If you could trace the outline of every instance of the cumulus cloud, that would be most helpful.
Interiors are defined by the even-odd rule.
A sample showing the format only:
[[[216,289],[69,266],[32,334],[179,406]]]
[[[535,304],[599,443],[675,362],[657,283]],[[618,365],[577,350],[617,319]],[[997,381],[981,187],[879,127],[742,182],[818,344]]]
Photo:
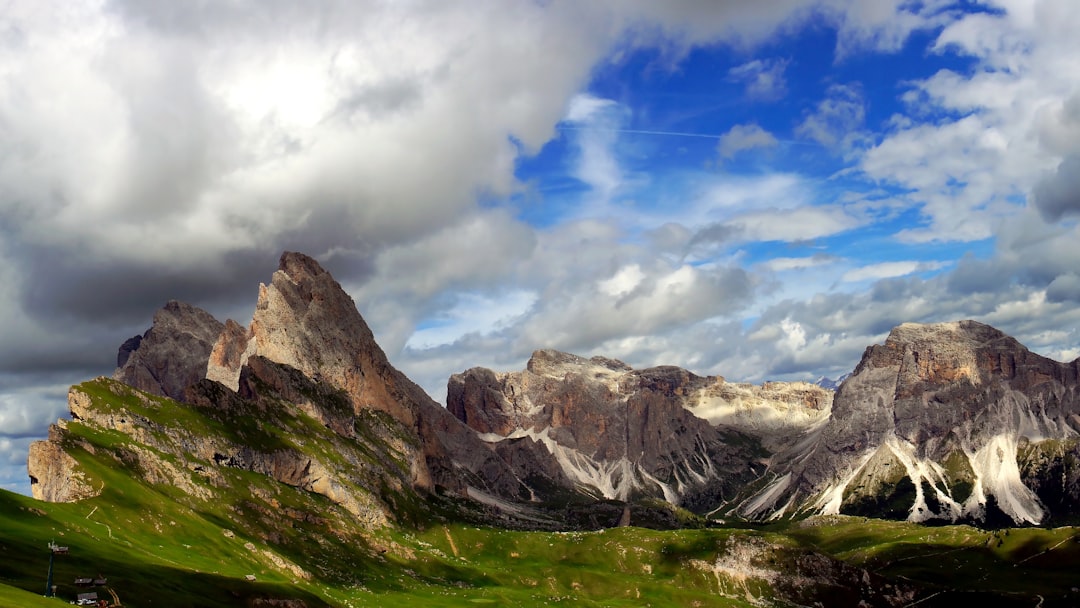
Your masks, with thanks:
[[[755,123],[736,125],[719,137],[718,151],[721,158],[727,160],[734,158],[737,153],[757,148],[769,148],[778,145],[778,141],[775,136]]]
[[[1080,303],[1080,276],[1074,273],[1067,273],[1058,276],[1046,287],[1046,297],[1048,301],[1058,303]]]

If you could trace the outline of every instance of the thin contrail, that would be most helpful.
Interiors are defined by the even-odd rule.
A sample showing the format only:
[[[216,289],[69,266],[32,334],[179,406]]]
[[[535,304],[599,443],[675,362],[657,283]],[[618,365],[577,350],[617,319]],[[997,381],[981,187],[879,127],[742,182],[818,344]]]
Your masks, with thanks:
[[[679,132],[629,129],[600,128],[592,127],[571,127],[561,126],[557,129],[567,131],[597,131],[636,134],[666,136],[691,137],[713,139],[720,139],[719,135],[706,134],[700,133]]]
[[[558,126],[557,129],[561,131],[592,131],[647,135],[701,138],[719,140],[723,135],[699,133],[633,129],[626,129],[587,127]],[[777,143],[793,145],[803,145],[812,146],[819,145],[814,142],[784,139],[776,139]]]

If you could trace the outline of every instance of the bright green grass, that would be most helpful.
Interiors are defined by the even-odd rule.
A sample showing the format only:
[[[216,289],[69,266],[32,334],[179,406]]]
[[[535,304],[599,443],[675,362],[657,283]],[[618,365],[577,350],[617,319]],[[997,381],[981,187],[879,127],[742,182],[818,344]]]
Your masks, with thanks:
[[[748,606],[742,598],[723,597],[715,577],[688,567],[689,560],[712,561],[730,537],[756,534],[779,546],[812,548],[891,578],[901,576],[927,585],[930,590],[992,593],[1021,603],[1038,595],[1065,603],[1077,597],[1071,591],[1080,554],[1076,528],[984,531],[966,526],[929,527],[857,518],[833,518],[817,526],[792,525],[767,531],[731,529],[660,531],[631,528],[565,533],[521,532],[448,524],[431,526],[422,531],[390,529],[375,531],[367,540],[388,550],[381,555],[366,546],[335,545],[316,529],[307,536],[278,546],[235,529],[232,539],[223,533],[226,516],[196,513],[145,490],[134,508],[118,503],[119,492],[135,492],[138,487],[126,486],[109,495],[108,483],[123,483],[106,475],[106,494],[77,504],[47,504],[9,493],[0,493],[0,540],[5,558],[0,566],[0,606],[60,606],[58,601],[41,599],[48,559],[47,543],[52,539],[71,548],[71,555],[57,558],[54,576],[62,597],[69,599],[77,592],[70,582],[77,576],[106,575],[127,606],[235,606],[255,596],[304,599],[311,606],[462,606],[485,605],[520,606],[556,605],[603,606]],[[313,571],[324,551],[337,562],[327,575],[303,581],[276,567],[262,555],[267,548]],[[297,550],[292,544],[304,541],[320,548],[316,551]],[[258,577],[255,583],[243,579],[249,573]]]

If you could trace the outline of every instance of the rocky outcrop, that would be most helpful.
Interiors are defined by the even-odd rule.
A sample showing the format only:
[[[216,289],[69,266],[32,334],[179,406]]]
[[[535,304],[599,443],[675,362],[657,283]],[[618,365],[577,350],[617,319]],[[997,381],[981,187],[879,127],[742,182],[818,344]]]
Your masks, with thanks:
[[[95,496],[99,493],[89,484],[84,473],[80,469],[77,461],[66,452],[59,442],[62,427],[55,425],[50,428],[49,440],[33,442],[30,446],[28,458],[28,472],[30,477],[32,497],[49,502],[71,502]]]
[[[391,366],[351,298],[315,260],[303,254],[285,252],[269,285],[261,285],[250,332],[255,344],[254,353],[295,368],[315,380],[327,382],[344,390],[357,409],[370,408],[388,412],[396,419],[412,427],[416,422],[415,408],[431,400],[419,387]]]
[[[84,476],[71,448],[76,446],[129,471],[139,482],[170,489],[200,500],[214,500],[231,485],[225,469],[242,469],[328,498],[366,526],[381,526],[397,518],[393,506],[395,497],[413,497],[407,460],[420,451],[417,445],[400,439],[404,430],[391,421],[353,416],[349,405],[336,390],[315,383],[290,368],[256,357],[243,369],[240,394],[228,390],[220,384],[205,379],[186,388],[186,404],[150,394],[103,377],[69,389],[70,422],[52,427],[49,440],[32,443],[29,468],[36,497],[53,502],[71,502],[93,495],[93,484]],[[94,436],[110,437],[108,444],[94,448]],[[287,399],[303,394],[296,404]]]
[[[177,399],[182,397],[184,389],[205,377],[208,362],[212,348],[221,333],[224,326],[206,311],[178,301],[170,301],[154,315],[153,325],[143,336],[130,339],[120,347],[117,358],[119,366],[112,377],[129,385],[144,391]]]
[[[782,442],[778,428],[789,441],[827,417],[832,393],[805,383],[792,388],[779,382],[765,388],[727,384],[722,378],[697,376],[680,368],[668,366],[635,370],[621,361],[600,357],[586,358],[551,350],[535,351],[524,372],[498,373],[478,367],[450,377],[446,408],[499,450],[512,451],[516,442],[529,439],[535,471],[518,470],[520,476],[541,475],[549,482],[585,488],[604,497],[626,500],[638,496],[652,496],[707,511],[733,496],[740,486],[752,479],[759,460],[767,454],[757,446],[756,436]],[[697,412],[717,419],[715,424],[699,416]],[[769,414],[754,414],[764,408]]]
[[[142,340],[142,335],[137,335],[127,340],[119,347],[117,357],[117,368],[123,368],[130,357],[131,353],[138,349]]]
[[[742,513],[753,516],[778,515],[795,510],[880,515],[883,498],[891,505],[889,514],[914,521],[1006,518],[1019,524],[1045,521],[1052,513],[1022,474],[1017,461],[1023,445],[1030,455],[1040,451],[1031,447],[1049,440],[1066,440],[1080,436],[1080,395],[1078,391],[1080,360],[1065,365],[1035,354],[997,329],[972,321],[926,325],[904,324],[894,329],[884,344],[869,347],[852,376],[843,383],[835,398],[831,417],[813,443],[801,444],[774,458],[774,482],[742,505]],[[1027,471],[1053,466],[1053,449],[1047,458],[1030,458]],[[1080,507],[1073,501],[1066,511]]]
[[[715,378],[713,382],[706,383],[694,393],[687,406],[694,414],[709,421],[713,425],[734,429],[759,439],[764,447],[771,453],[783,451],[826,422],[831,414],[834,391],[807,382],[766,382],[761,385],[727,382],[722,378]]]
[[[255,313],[250,326],[247,352],[294,368],[314,380],[340,389],[352,405],[354,412],[369,410],[385,412],[414,432],[422,450],[411,464],[414,485],[429,489],[439,486],[464,494],[470,485],[480,487],[497,495],[518,498],[529,493],[508,464],[413,382],[391,365],[349,296],[315,260],[303,254],[286,252],[269,285],[261,285]]]
[[[227,319],[224,328],[214,344],[208,359],[205,378],[221,383],[235,391],[238,390],[240,371],[243,366],[254,353],[255,342],[251,338],[250,332],[232,319]]]

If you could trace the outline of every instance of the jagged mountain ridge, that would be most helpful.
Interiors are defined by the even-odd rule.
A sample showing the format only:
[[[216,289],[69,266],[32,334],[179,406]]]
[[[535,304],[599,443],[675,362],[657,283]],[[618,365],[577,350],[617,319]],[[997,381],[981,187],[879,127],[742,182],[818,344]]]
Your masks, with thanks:
[[[259,403],[261,386],[344,438],[356,441],[356,419],[373,411],[386,415],[384,423],[405,433],[396,453],[409,464],[393,483],[416,492],[449,491],[509,511],[574,495],[623,500],[654,497],[704,513],[720,513],[758,519],[814,513],[852,513],[912,520],[995,520],[1028,524],[1075,513],[1080,502],[1080,435],[1076,389],[1078,362],[1063,364],[1040,357],[995,329],[975,322],[899,326],[884,344],[869,347],[857,368],[835,393],[808,383],[737,384],[668,366],[637,370],[613,359],[537,350],[524,372],[495,372],[477,367],[453,376],[448,383],[448,408],[443,408],[389,363],[351,299],[325,270],[306,255],[286,252],[269,285],[262,285],[249,327],[231,320],[221,323],[194,307],[172,301],[156,314],[151,330],[121,345],[115,378],[137,388],[202,406],[238,399]],[[30,465],[36,494],[55,500],[78,499],[93,490],[80,485],[56,440],[33,447]],[[222,454],[222,461],[258,470],[257,459]],[[284,482],[315,488],[302,475]],[[318,402],[344,403],[330,412]]]
[[[145,391],[186,402],[188,386],[205,378],[237,391],[250,362],[260,358],[297,371],[306,380],[341,391],[355,415],[368,410],[383,411],[407,428],[418,449],[408,453],[411,485],[428,491],[440,487],[464,494],[471,487],[500,497],[517,498],[531,494],[502,456],[486,449],[483,442],[390,363],[345,290],[313,259],[300,253],[285,252],[269,284],[260,285],[253,318],[247,329],[231,319],[221,324],[202,310],[173,301],[155,315],[155,324],[138,340],[125,341],[114,378]]]
[[[495,448],[526,437],[540,442],[553,457],[566,480],[608,498],[628,500],[635,496],[652,496],[702,512],[711,511],[734,498],[742,487],[762,474],[766,457],[779,445],[786,445],[828,416],[832,393],[811,385],[774,383],[760,387],[727,383],[723,378],[699,376],[672,366],[635,370],[621,361],[600,357],[586,358],[551,350],[536,350],[523,372],[498,373],[477,367],[449,378],[447,408]]]

